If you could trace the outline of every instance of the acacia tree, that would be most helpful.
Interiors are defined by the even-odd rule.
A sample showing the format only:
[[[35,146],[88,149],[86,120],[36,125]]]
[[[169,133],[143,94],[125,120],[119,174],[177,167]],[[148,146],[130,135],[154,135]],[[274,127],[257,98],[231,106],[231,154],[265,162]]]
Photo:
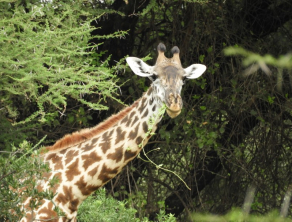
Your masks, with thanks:
[[[35,200],[42,198],[50,199],[55,195],[48,192],[38,192],[36,188],[36,180],[42,177],[42,173],[48,170],[46,165],[34,158],[27,158],[42,144],[47,144],[55,140],[63,134],[88,125],[88,120],[92,119],[87,110],[107,110],[105,102],[108,98],[116,100],[117,80],[114,68],[110,68],[106,59],[102,61],[99,57],[104,53],[98,49],[98,44],[91,43],[91,32],[97,29],[91,24],[100,20],[100,16],[106,12],[105,5],[95,6],[85,1],[77,1],[73,4],[57,1],[42,3],[38,1],[0,1],[0,116],[0,200],[0,214],[2,219],[6,218],[12,221],[20,220],[22,214],[18,207],[22,200],[27,196],[31,196]],[[106,35],[94,37],[100,39],[123,37],[126,32],[119,31]],[[26,194],[19,197],[17,192],[12,192],[22,188]],[[31,208],[36,207],[37,201],[32,202]],[[15,213],[11,215],[11,208]],[[57,181],[51,181],[52,185]]]

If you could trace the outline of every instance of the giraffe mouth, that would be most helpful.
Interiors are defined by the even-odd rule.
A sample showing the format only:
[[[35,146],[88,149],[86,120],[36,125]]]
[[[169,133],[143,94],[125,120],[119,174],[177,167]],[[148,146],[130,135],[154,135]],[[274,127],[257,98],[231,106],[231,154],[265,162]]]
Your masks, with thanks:
[[[172,91],[168,94],[167,101],[167,107],[166,111],[169,116],[169,117],[174,118],[178,116],[181,112],[182,106],[182,102],[181,97],[179,93],[173,93]]]
[[[166,111],[170,118],[174,118],[178,116],[181,112],[181,109],[177,109],[175,110],[168,108],[167,107]]]

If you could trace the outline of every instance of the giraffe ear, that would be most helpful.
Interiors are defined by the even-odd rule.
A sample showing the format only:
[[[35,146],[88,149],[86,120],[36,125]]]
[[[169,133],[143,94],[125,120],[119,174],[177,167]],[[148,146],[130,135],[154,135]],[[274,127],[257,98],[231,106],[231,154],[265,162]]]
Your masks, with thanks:
[[[206,70],[206,66],[201,64],[194,64],[184,69],[185,72],[184,77],[188,78],[189,79],[195,79],[201,76]]]
[[[135,57],[127,57],[126,60],[128,64],[134,73],[139,76],[145,77],[149,77],[156,74],[153,69],[155,68],[153,66],[148,65],[140,59]]]

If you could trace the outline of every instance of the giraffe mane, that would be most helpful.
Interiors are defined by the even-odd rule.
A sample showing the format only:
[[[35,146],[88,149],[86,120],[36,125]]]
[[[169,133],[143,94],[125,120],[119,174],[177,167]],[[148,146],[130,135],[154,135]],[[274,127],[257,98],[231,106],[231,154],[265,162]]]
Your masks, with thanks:
[[[111,127],[119,121],[123,119],[133,108],[137,107],[138,103],[140,99],[136,101],[129,107],[126,107],[116,114],[110,117],[96,126],[91,128],[82,129],[82,130],[65,135],[64,137],[56,141],[54,145],[46,147],[40,151],[42,152],[40,153],[55,152],[60,151],[74,145],[76,145],[89,139],[90,139]]]

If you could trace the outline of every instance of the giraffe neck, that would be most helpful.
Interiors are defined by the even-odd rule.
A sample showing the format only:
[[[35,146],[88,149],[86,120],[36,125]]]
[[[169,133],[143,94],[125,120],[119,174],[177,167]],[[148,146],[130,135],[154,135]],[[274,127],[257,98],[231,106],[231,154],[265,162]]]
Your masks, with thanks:
[[[47,179],[55,177],[59,178],[59,183],[53,188],[53,192],[58,193],[54,198],[55,204],[63,211],[68,219],[76,218],[78,207],[84,199],[119,173],[125,165],[137,155],[146,144],[150,138],[152,133],[156,130],[158,123],[162,117],[161,109],[163,105],[155,95],[156,87],[150,87],[146,93],[136,102],[131,107],[127,112],[127,114],[117,121],[110,127],[90,138],[70,147],[52,151],[44,154],[44,160],[50,164],[51,173],[47,175]],[[42,185],[42,189],[48,189],[48,182]]]

